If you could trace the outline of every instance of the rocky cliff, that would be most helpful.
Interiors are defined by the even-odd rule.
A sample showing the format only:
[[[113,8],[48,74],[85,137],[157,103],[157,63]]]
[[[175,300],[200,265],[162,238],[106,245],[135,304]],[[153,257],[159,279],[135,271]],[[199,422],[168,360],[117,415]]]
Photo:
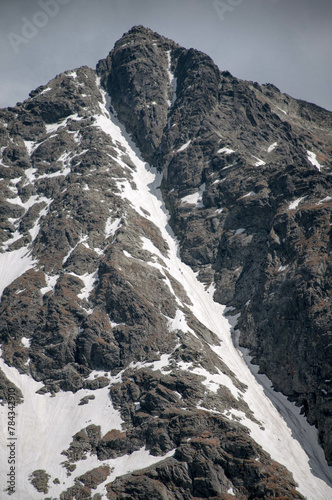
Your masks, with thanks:
[[[284,95],[273,86],[244,82],[217,68],[208,56],[192,49],[187,50],[144,27],[135,27],[122,37],[106,59],[98,63],[96,72],[86,66],[64,73],[30,93],[28,100],[0,111],[1,180],[2,184],[0,341],[1,345],[1,419],[5,422],[10,394],[15,394],[18,458],[15,489],[28,498],[97,499],[286,498],[328,498],[330,468],[303,450],[255,380],[230,338],[247,348],[273,385],[299,405],[310,423],[316,426],[329,463],[332,459],[331,423],[330,272],[331,227],[330,223],[331,113]],[[5,447],[0,458],[7,463]]]
[[[100,62],[98,68],[120,118],[147,159],[157,166],[164,174],[162,187],[166,204],[171,214],[171,224],[181,243],[181,257],[197,272],[204,283],[216,283],[215,300],[232,307],[241,314],[239,322],[240,343],[250,349],[261,369],[273,382],[274,386],[299,404],[310,422],[317,426],[328,460],[332,464],[331,335],[331,186],[332,114],[314,105],[293,99],[269,84],[262,86],[236,79],[228,72],[220,72],[209,57],[192,49],[188,51],[167,40],[157,37],[158,43],[152,41],[156,35],[143,29],[133,31],[119,42],[106,60]],[[172,106],[167,109],[167,100],[172,99],[167,84],[167,63],[177,87]],[[143,72],[136,68],[143,57],[145,61]]]

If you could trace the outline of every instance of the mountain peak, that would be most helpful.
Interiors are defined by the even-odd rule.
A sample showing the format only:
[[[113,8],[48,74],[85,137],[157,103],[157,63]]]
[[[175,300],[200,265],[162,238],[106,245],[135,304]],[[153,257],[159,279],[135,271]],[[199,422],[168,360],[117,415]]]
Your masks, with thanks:
[[[114,49],[126,43],[141,43],[141,44],[158,42],[163,41],[171,44],[176,45],[173,41],[168,39],[156,32],[142,25],[138,25],[131,28],[131,29],[124,33],[122,37],[115,43]]]
[[[0,268],[2,289],[0,308],[0,394],[4,403],[0,413],[7,429],[9,410],[17,405],[16,421],[17,478],[10,468],[18,496],[31,500],[43,492],[53,498],[159,498],[184,500],[211,498],[303,498],[321,500],[331,497],[331,470],[317,441],[316,425],[328,462],[332,462],[331,432],[330,313],[331,242],[330,237],[331,114],[289,97],[271,85],[262,86],[240,80],[220,70],[207,55],[193,49],[188,50],[140,25],[125,34],[106,58],[97,64],[97,74],[87,66],[65,72],[34,92],[19,106],[0,111],[2,208]],[[7,467],[7,435],[2,434],[1,461]],[[261,369],[251,364],[249,352]]]
[[[156,36],[159,38],[160,36],[162,36],[155,32],[151,29],[142,25],[135,25],[122,36],[137,34],[142,34],[150,36]]]

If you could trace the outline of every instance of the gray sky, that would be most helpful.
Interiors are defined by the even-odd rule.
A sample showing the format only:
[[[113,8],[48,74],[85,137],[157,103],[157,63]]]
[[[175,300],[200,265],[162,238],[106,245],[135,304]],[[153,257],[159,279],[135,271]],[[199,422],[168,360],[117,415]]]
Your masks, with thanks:
[[[85,64],[94,68],[98,60],[105,57],[119,38],[134,25],[142,24],[188,48],[193,47],[210,55],[221,70],[228,70],[236,77],[261,83],[272,83],[291,96],[313,102],[332,111],[332,0],[0,0],[0,107],[10,106],[27,98],[30,91],[47,82],[57,74]]]

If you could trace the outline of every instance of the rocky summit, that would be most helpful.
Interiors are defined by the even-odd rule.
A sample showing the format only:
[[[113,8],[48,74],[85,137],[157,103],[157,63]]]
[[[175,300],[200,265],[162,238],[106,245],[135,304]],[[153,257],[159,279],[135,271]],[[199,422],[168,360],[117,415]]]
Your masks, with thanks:
[[[96,70],[85,66],[63,73],[33,91],[24,102],[0,111],[1,182],[0,271],[0,332],[1,498],[36,500],[90,500],[291,499],[326,500],[332,497],[331,248],[332,112],[281,93],[274,85],[243,81],[218,68],[208,56],[194,49],[188,50],[140,25],[123,35],[106,58],[98,62]]]

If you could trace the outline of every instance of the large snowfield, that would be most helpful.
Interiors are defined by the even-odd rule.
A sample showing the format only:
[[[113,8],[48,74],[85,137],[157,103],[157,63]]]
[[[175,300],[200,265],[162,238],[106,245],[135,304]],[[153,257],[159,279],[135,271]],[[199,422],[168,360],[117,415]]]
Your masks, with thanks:
[[[151,220],[160,230],[169,247],[167,259],[149,240],[142,241],[142,247],[160,259],[152,259],[150,264],[158,268],[166,276],[165,270],[183,285],[192,303],[190,309],[199,321],[217,335],[222,343],[210,347],[248,388],[243,394],[225,374],[212,375],[202,368],[198,373],[206,376],[206,386],[214,391],[221,385],[226,385],[235,397],[244,399],[260,424],[256,424],[243,413],[233,410],[228,418],[240,419],[241,423],[249,428],[251,435],[274,459],[287,467],[292,473],[298,485],[298,490],[309,500],[328,500],[332,498],[332,468],[327,466],[322,449],[318,444],[316,429],[309,425],[296,406],[279,393],[274,392],[267,377],[257,374],[257,367],[250,364],[249,355],[235,346],[232,337],[233,327],[231,318],[225,318],[225,307],[213,301],[213,287],[207,290],[190,267],[181,262],[178,243],[168,223],[168,216],[160,192],[161,174],[146,164],[117,119],[107,111],[108,105],[105,93],[101,90],[105,100],[100,115],[95,115],[95,126],[99,127],[125,148],[136,169],[132,174],[137,190],[127,181],[121,180],[122,197],[127,198],[137,212]],[[79,463],[73,475],[67,477],[66,470],[61,464],[67,458],[60,453],[68,448],[74,434],[91,423],[101,426],[102,435],[112,429],[121,429],[121,418],[119,412],[114,409],[107,388],[94,391],[95,398],[86,405],[78,406],[81,398],[93,392],[82,389],[75,394],[60,392],[53,396],[35,394],[42,384],[25,375],[20,375],[16,369],[8,367],[1,358],[0,366],[8,378],[20,388],[24,396],[24,403],[17,407],[16,458],[16,493],[11,498],[22,500],[33,500],[46,497],[58,498],[59,493],[74,483],[74,478],[99,465],[107,464],[114,468],[111,476],[93,492],[102,493],[102,498],[106,499],[104,485],[116,477],[137,469],[141,469],[165,458],[152,456],[144,449],[129,455],[100,463],[94,455]],[[5,274],[4,287],[34,264],[23,251],[0,254],[0,267]],[[37,469],[44,469],[60,480],[59,486],[51,483],[48,495],[38,494],[28,481],[28,474]],[[2,477],[9,471],[8,458],[7,405],[0,407],[1,429],[1,445],[0,454]],[[191,332],[180,310],[174,319],[169,321],[169,327]],[[154,369],[167,368],[169,356],[163,355],[160,362],[149,365]],[[16,272],[6,273],[6,267],[14,261]],[[190,368],[189,364],[181,363],[178,368],[185,370]],[[111,378],[111,383],[115,383],[121,375]],[[109,226],[108,233],[114,229]]]

